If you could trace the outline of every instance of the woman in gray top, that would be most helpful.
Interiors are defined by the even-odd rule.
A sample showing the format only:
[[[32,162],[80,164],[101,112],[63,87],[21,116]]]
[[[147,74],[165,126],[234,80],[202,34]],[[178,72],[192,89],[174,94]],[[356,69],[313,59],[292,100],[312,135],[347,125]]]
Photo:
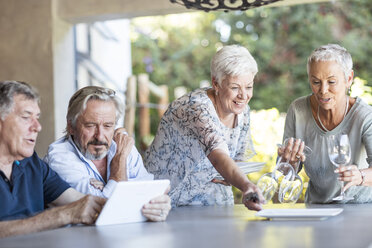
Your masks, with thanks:
[[[294,137],[298,140],[291,140],[285,150],[278,149],[278,154],[283,156],[292,162],[303,161],[306,172],[310,179],[305,201],[309,203],[327,203],[340,193],[341,187],[340,180],[345,182],[344,188],[346,195],[354,198],[347,202],[359,203],[372,202],[372,169],[368,168],[372,166],[372,107],[367,104],[357,97],[353,98],[347,95],[348,90],[352,84],[354,73],[352,69],[352,61],[351,56],[344,47],[334,44],[329,44],[314,50],[308,59],[307,70],[312,94],[295,100],[290,106],[287,114],[283,139]],[[327,148],[327,136],[345,132],[349,137],[352,150],[351,161],[349,165],[336,169],[329,160]],[[306,159],[302,152],[304,144],[310,147],[313,151],[311,156]]]

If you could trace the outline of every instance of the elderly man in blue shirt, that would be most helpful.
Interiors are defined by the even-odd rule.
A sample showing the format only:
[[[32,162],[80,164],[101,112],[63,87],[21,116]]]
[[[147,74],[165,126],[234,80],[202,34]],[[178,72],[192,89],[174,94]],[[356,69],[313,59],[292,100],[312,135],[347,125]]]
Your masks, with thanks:
[[[106,201],[106,199],[89,195],[87,196],[73,189],[64,181],[44,162],[40,159],[34,151],[36,140],[41,128],[39,121],[40,111],[39,104],[39,97],[35,89],[25,83],[14,81],[0,81],[0,237],[23,234],[55,228],[70,224],[93,224]],[[54,207],[45,211],[45,206]]]
[[[153,180],[153,175],[148,173],[144,167],[141,156],[134,146],[134,142],[133,138],[129,137],[123,128],[115,129],[116,123],[122,114],[123,108],[120,100],[112,89],[94,86],[88,86],[77,91],[71,98],[68,106],[66,135],[50,145],[48,149],[48,153],[44,159],[50,166],[55,171],[74,188],[80,192],[108,198],[119,181],[144,180]],[[143,215],[149,219],[155,221],[160,221],[165,220],[170,209],[170,199],[167,193],[151,200],[149,204],[146,204],[142,210]]]

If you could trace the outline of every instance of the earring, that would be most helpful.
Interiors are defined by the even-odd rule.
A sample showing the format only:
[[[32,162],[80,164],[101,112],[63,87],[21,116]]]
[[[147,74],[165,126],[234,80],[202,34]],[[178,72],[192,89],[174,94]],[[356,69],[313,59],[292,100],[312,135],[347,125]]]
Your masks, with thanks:
[[[215,91],[215,95],[218,96],[218,91]]]

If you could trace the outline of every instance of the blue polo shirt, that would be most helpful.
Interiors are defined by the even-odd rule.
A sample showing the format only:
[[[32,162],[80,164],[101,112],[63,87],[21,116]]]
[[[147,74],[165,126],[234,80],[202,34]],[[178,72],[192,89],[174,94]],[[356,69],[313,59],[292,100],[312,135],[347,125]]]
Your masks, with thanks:
[[[46,163],[41,160],[35,152],[32,156],[19,161],[14,162],[10,181],[6,179],[4,174],[1,171],[0,180],[0,220],[7,220],[25,218],[36,214],[44,210],[45,205],[52,202],[61,195],[64,191],[70,187],[67,183],[60,178],[57,173],[52,170]]]

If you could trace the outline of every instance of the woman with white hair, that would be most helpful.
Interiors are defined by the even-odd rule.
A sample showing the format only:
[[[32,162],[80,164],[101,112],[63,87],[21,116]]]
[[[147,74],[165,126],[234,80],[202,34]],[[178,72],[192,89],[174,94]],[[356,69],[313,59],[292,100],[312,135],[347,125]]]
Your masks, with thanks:
[[[343,181],[346,183],[343,189],[350,200],[343,200],[343,202],[353,202],[359,203],[372,201],[372,185],[372,169],[368,168],[372,165],[372,107],[365,103],[359,97],[353,98],[347,95],[354,77],[352,58],[346,49],[336,44],[328,44],[315,49],[309,57],[307,64],[308,77],[312,94],[295,100],[290,106],[287,115],[283,140],[293,137],[298,139],[290,141],[293,148],[289,145],[285,149],[278,149],[278,154],[287,160],[292,161],[300,160],[304,162],[305,170],[310,179],[305,199],[309,203],[328,203],[333,201],[334,197],[340,193],[342,187],[339,181]],[[328,156],[327,137],[337,134],[347,134],[349,138],[351,147],[351,160],[350,165],[341,167],[335,170]],[[302,151],[304,143],[313,150],[311,158],[306,159]],[[301,149],[296,149],[301,146]]]
[[[171,190],[169,194],[172,200],[172,206],[193,205],[230,205],[234,204],[233,194],[230,184],[242,191],[243,197],[243,202],[247,208],[259,211],[264,200],[261,193],[255,185],[251,183],[235,163],[235,161],[243,161],[255,155],[250,133],[250,110],[248,103],[253,94],[254,78],[258,70],[256,62],[247,49],[237,45],[231,45],[223,48],[216,53],[211,63],[211,73],[212,87],[197,89],[175,100],[169,107],[160,122],[155,139],[147,151],[145,157],[145,165],[149,172],[154,174],[156,179],[171,179]],[[219,175],[223,176],[224,180],[215,179]]]

